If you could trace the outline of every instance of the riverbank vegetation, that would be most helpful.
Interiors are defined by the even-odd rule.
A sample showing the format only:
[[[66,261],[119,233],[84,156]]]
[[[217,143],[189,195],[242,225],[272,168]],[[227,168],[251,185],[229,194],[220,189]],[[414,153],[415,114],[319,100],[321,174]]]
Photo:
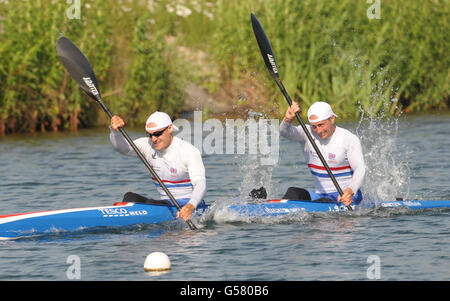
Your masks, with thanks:
[[[271,1],[251,0],[246,1],[224,0],[72,0],[26,0],[16,1],[0,0],[0,135],[23,132],[73,130],[106,124],[107,120],[96,105],[84,95],[59,62],[55,49],[56,41],[61,34],[75,42],[89,59],[97,75],[104,99],[114,113],[122,115],[131,125],[142,123],[151,111],[162,110],[174,114],[180,111],[186,98],[185,88],[190,83],[204,90],[218,102],[230,104],[230,113],[255,111],[271,117],[280,117],[287,106],[265,68],[251,28],[249,12],[254,12],[264,27],[271,41],[280,71],[280,76],[292,98],[300,101],[304,109],[317,100],[329,101],[341,117],[357,117],[363,114],[387,114],[448,109],[450,84],[449,28],[448,17],[450,10],[448,1],[440,0],[414,1],[353,1],[275,0]]]

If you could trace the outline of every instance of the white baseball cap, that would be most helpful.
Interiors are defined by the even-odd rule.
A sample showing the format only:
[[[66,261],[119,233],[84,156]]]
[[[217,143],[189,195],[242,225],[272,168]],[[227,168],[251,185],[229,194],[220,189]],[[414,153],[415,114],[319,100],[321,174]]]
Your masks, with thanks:
[[[157,111],[155,112],[149,116],[146,122],[146,130],[149,131],[153,131],[165,128],[169,126],[170,125],[172,125],[174,131],[178,131],[178,127],[174,126],[171,119],[167,113]],[[149,127],[150,122],[155,124],[157,125],[153,127]]]
[[[312,104],[308,110],[308,114],[307,112],[309,122],[319,122],[327,119],[333,116],[337,117],[337,116],[333,111],[331,107],[328,103],[319,101]],[[314,115],[319,118],[311,120],[311,116],[312,116]]]

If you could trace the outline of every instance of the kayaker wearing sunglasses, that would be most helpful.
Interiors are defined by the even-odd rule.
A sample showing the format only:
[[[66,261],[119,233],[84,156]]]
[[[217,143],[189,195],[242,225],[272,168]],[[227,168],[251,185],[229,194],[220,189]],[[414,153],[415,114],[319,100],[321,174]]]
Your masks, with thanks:
[[[191,144],[177,137],[173,137],[173,131],[178,131],[177,127],[173,125],[169,115],[163,112],[155,112],[149,116],[146,122],[146,127],[147,137],[137,138],[134,142],[182,208],[178,213],[178,217],[187,220],[191,217],[192,213],[200,204],[204,205],[203,198],[206,191],[206,185],[205,170],[200,151]],[[125,125],[124,121],[118,116],[112,116],[110,127],[111,129],[110,140],[115,150],[122,154],[129,156],[137,156],[132,148],[119,132],[119,128]],[[145,201],[146,198],[135,193],[129,192],[124,195],[124,202],[138,202]],[[169,200],[169,198],[156,180],[152,178],[162,199]]]

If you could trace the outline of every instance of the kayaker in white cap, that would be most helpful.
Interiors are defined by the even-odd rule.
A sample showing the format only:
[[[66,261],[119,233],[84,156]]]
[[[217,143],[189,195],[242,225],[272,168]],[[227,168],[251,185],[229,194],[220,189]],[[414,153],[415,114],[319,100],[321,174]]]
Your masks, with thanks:
[[[347,206],[353,202],[357,205],[362,199],[362,194],[360,189],[363,182],[365,171],[364,161],[361,144],[359,138],[346,129],[336,126],[335,123],[336,115],[329,104],[325,102],[316,102],[310,106],[307,114],[309,123],[307,127],[314,139],[324,158],[328,164],[339,185],[343,190],[343,196],[341,197],[326,170],[308,139],[301,126],[296,127],[292,125],[296,112],[300,112],[301,110],[297,102],[293,102],[291,106],[287,109],[285,116],[280,126],[280,134],[284,137],[290,140],[300,142],[303,147],[305,158],[309,168],[315,179],[315,191],[302,188],[290,187],[282,199],[290,199],[324,201],[335,201],[342,202]]]
[[[206,191],[206,185],[205,170],[200,151],[191,144],[177,137],[173,137],[173,131],[179,131],[167,113],[157,111],[150,115],[147,120],[145,127],[148,137],[137,138],[134,142],[182,208],[178,213],[178,216],[185,220],[190,219],[193,211],[200,205],[204,205],[203,198]],[[119,128],[125,125],[124,121],[118,116],[113,116],[111,119],[110,129],[111,127],[110,140],[115,150],[127,156],[138,156],[125,139],[119,132]],[[128,192],[124,197],[124,202],[134,202],[145,201],[146,198],[135,193]],[[152,178],[162,199],[170,200],[169,198],[156,180]]]

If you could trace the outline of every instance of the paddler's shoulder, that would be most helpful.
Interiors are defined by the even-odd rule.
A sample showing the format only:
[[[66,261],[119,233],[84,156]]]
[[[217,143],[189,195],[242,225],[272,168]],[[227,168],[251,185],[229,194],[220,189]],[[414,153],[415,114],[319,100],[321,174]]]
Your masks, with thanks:
[[[336,129],[335,134],[338,136],[344,137],[348,139],[355,140],[359,140],[359,137],[355,134],[349,130],[348,129],[337,126],[336,125]]]
[[[138,146],[140,148],[145,148],[149,146],[150,145],[151,147],[151,143],[148,137],[141,137],[134,140],[133,141],[137,147]]]
[[[177,150],[184,152],[187,151],[196,152],[200,153],[200,151],[193,145],[189,142],[175,136],[173,138],[172,144],[173,143]]]

